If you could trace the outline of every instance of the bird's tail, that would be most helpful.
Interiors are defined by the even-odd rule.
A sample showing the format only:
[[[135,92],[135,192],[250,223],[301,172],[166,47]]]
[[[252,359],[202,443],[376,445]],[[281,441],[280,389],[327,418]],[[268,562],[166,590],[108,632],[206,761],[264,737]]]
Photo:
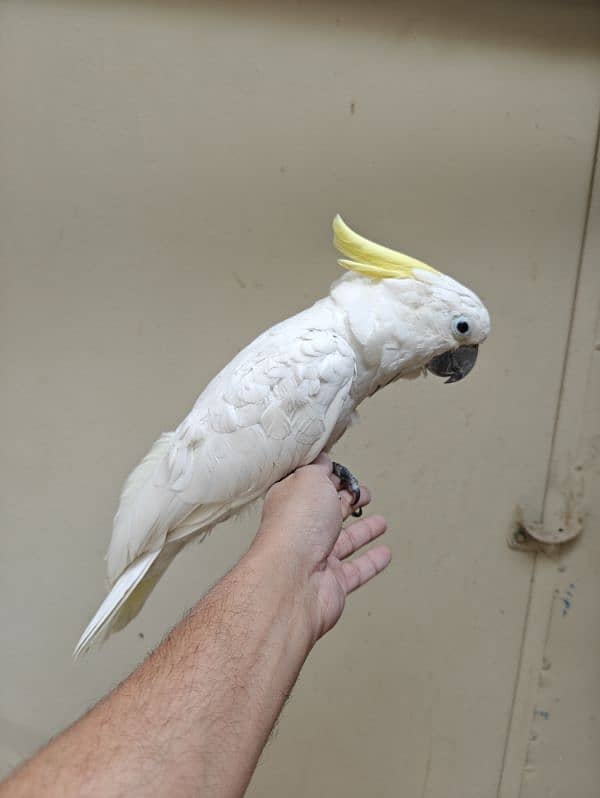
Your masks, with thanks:
[[[75,648],[73,656],[76,658],[87,650],[93,642],[102,640],[112,633],[122,628],[137,615],[162,574],[182,545],[172,544],[161,550],[142,555],[129,566],[118,579],[87,626]]]

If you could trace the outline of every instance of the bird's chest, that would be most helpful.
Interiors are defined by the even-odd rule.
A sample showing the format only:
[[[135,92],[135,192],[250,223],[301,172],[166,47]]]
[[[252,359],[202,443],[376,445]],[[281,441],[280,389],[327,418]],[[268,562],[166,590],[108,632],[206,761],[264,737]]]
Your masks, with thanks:
[[[348,429],[359,421],[359,415],[356,409],[356,404],[349,398],[346,408],[344,407],[337,422],[334,426],[331,434],[324,448],[325,451],[328,451],[335,445]]]

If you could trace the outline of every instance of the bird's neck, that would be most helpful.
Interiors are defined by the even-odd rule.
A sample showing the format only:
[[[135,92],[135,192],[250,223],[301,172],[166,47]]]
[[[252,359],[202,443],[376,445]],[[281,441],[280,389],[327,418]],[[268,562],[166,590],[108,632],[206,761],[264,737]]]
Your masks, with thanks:
[[[358,403],[392,381],[402,378],[414,378],[421,374],[427,358],[425,354],[427,343],[415,328],[415,309],[397,299],[385,281],[375,281],[355,275],[346,275],[332,285],[329,298],[339,313],[345,336],[355,352],[358,366],[353,392]]]

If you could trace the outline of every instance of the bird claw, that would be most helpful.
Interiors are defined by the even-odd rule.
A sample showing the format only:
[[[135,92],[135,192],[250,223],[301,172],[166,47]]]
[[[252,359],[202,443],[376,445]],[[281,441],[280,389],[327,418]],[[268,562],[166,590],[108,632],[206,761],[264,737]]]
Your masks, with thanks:
[[[352,506],[356,505],[360,499],[361,494],[359,481],[347,467],[336,462],[332,462],[332,469],[333,473],[340,481],[342,489],[348,491],[352,497]],[[362,516],[362,507],[357,507],[352,511],[352,516],[357,518]]]

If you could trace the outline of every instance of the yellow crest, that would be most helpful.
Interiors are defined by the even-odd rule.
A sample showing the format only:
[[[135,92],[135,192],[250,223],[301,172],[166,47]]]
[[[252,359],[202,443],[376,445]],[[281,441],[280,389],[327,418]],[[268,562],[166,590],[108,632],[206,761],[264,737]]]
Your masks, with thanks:
[[[338,263],[343,267],[375,279],[390,278],[404,279],[409,278],[418,278],[414,271],[418,270],[441,274],[436,269],[416,259],[370,241],[351,230],[338,213],[333,220],[334,242],[335,248],[352,260],[339,259]]]

